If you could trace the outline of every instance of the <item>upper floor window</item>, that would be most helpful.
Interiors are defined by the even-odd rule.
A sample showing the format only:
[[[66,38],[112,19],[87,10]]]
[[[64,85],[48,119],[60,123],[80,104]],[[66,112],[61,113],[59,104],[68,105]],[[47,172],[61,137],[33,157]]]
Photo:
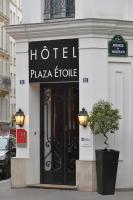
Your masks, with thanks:
[[[44,20],[49,19],[67,18],[68,17],[75,17],[75,0],[45,0],[44,3]]]

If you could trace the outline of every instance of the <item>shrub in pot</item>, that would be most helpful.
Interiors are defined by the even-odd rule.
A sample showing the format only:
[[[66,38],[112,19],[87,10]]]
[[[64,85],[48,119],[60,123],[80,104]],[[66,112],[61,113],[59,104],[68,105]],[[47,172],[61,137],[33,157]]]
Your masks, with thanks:
[[[116,180],[117,170],[119,155],[119,151],[109,149],[108,140],[108,134],[114,134],[119,128],[119,121],[121,117],[120,118],[119,110],[117,109],[113,109],[113,108],[112,104],[107,101],[101,100],[95,104],[94,105],[90,114],[89,119],[89,126],[91,130],[91,131],[94,135],[101,134],[105,137],[105,142],[104,140],[105,147],[104,149],[100,149],[96,150],[96,160],[97,180],[97,192],[103,195],[109,195],[114,194],[115,190],[115,184]]]

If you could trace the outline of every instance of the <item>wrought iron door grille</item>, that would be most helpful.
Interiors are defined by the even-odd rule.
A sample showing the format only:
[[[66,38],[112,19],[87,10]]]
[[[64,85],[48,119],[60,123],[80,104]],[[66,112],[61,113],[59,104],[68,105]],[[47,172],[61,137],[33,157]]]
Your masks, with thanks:
[[[66,18],[70,18],[68,17],[74,18],[75,16],[75,0],[45,0],[44,5],[44,20],[53,19]]]
[[[75,185],[76,175],[76,171],[75,163],[79,158],[79,128],[77,115],[79,111],[79,89],[77,84],[75,84],[70,86],[66,85],[61,86],[59,85],[50,87],[45,85],[41,85],[41,132],[41,183],[52,184],[62,184]]]

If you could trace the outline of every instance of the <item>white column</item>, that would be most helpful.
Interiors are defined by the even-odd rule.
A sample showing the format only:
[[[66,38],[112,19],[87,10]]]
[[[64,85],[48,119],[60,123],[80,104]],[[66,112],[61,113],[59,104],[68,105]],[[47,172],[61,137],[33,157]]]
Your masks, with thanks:
[[[29,80],[28,73],[29,75],[28,66],[28,43],[26,42],[17,42],[16,45],[16,83],[16,110],[17,112],[20,107],[22,109],[25,115],[25,122],[23,127],[27,132],[27,145],[23,147],[21,146],[23,145],[17,145],[17,149],[16,156],[18,158],[28,158],[29,156]],[[20,84],[21,79],[22,80],[25,82],[22,84]],[[20,128],[18,125],[17,128]]]
[[[92,105],[98,101],[98,100],[103,99],[107,100],[108,98],[108,77],[107,56],[107,40],[102,38],[97,38],[92,36],[92,38],[80,38],[79,41],[79,70],[80,78],[79,76],[80,82],[80,110],[81,110],[83,106],[88,112],[89,113],[91,111]],[[100,147],[102,144],[102,139],[99,140],[97,137],[92,135],[90,130],[89,127],[83,128],[85,127],[80,127],[80,160],[94,160],[95,158],[95,154],[94,152],[95,146]],[[86,139],[87,141],[88,139],[88,143],[87,145],[82,141]],[[84,82],[83,80],[84,78],[88,78],[88,82]]]

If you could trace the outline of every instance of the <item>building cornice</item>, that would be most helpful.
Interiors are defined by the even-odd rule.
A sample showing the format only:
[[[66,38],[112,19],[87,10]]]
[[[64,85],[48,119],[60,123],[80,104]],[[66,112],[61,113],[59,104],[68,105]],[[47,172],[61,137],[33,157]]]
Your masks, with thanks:
[[[116,34],[120,34],[124,36],[128,36],[133,37],[133,21],[116,20],[98,19],[78,19],[72,20],[50,20],[43,23],[23,24],[17,25],[13,25],[5,26],[6,29],[9,34],[16,40],[21,40],[25,39],[30,40],[38,38],[55,37],[63,37],[67,36],[74,37],[78,37],[82,35],[93,34],[100,35],[104,35],[111,36]]]

